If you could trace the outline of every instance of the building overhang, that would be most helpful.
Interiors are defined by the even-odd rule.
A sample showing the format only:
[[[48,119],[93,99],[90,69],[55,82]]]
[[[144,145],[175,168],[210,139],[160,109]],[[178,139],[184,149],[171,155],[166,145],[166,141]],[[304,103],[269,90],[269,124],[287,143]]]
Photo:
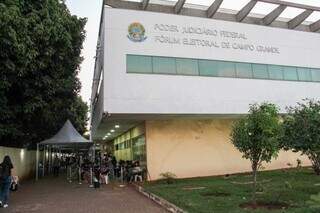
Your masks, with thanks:
[[[199,120],[204,119],[235,119],[244,116],[239,114],[111,114],[105,113],[93,137],[94,141],[104,142],[108,142],[121,135],[136,126],[148,120],[160,120],[181,119],[195,119]]]
[[[214,0],[210,7],[199,5],[187,4],[185,0],[170,1],[164,0],[153,0],[155,1],[143,0],[140,2],[125,0],[104,0],[104,4],[114,8],[138,10],[181,15],[198,17],[236,22],[282,28],[308,32],[320,32],[320,20],[313,22],[304,21],[314,12],[320,12],[320,7],[312,6],[284,1],[274,0],[250,0],[244,7],[237,11],[233,10],[220,8],[223,0]],[[277,5],[275,9],[268,14],[264,15],[251,13],[251,11],[258,2],[262,2]],[[296,8],[304,10],[295,17],[291,19],[279,17],[280,15],[286,8]]]

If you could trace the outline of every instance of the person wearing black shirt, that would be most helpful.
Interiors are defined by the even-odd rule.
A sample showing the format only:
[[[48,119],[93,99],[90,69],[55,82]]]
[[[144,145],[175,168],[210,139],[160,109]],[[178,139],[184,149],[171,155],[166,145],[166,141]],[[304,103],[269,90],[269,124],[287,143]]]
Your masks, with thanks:
[[[1,172],[0,176],[1,178],[0,198],[0,203],[1,207],[7,208],[8,206],[8,202],[10,187],[12,180],[11,171],[12,173],[13,166],[11,160],[9,156],[5,156],[2,163],[0,164]]]

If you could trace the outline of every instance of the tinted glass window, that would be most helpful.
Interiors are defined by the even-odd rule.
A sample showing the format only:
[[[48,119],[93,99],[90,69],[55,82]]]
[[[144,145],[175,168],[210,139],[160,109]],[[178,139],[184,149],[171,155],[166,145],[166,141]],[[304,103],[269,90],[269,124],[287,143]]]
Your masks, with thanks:
[[[218,63],[217,61],[218,69],[218,73],[219,71],[218,75],[222,77],[236,77],[235,66],[236,65],[232,62],[225,62],[219,61]]]
[[[320,69],[311,69],[312,79],[314,81],[318,81],[319,83],[320,79]]]
[[[249,63],[235,63],[236,71],[236,73],[237,77],[242,78],[252,78],[253,76],[252,69],[252,65]]]
[[[199,60],[199,69],[200,75],[205,76],[219,76],[218,73],[218,69],[217,62],[215,61],[203,60]]]
[[[283,80],[284,76],[283,78],[283,71],[282,66],[274,65],[268,65],[269,77],[271,79],[279,80]]]
[[[177,58],[179,59],[176,59],[177,72],[178,74],[187,75],[199,75],[198,66],[198,60],[192,59],[183,59]]]
[[[153,56],[127,55],[126,59],[127,69],[127,73],[152,73],[165,74],[205,76],[223,77],[242,78],[265,79],[281,80],[300,81],[320,81],[320,69],[314,68],[308,68],[276,65],[256,64],[250,63],[232,62],[213,60],[192,59],[184,58],[163,57]]]
[[[176,74],[176,67],[175,58],[161,57],[153,57],[153,73],[168,74]]]
[[[127,72],[138,73],[152,73],[152,57],[148,56],[147,56],[128,55],[127,56]]]
[[[284,66],[283,69],[284,75],[284,79],[287,80],[298,80],[297,71],[298,70],[294,67],[290,67]]]
[[[309,68],[297,68],[298,75],[298,79],[301,81],[312,81],[312,79],[311,72]]]
[[[252,66],[253,70],[253,74],[254,78],[261,79],[268,79],[269,77],[267,67],[267,65],[259,64],[253,64]]]

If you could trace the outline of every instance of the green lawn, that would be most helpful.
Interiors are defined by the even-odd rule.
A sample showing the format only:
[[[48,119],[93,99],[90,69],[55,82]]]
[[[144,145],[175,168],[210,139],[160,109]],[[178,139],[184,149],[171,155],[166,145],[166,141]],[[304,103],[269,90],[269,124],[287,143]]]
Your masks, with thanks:
[[[290,207],[286,209],[274,210],[261,209],[255,210],[244,209],[239,207],[240,204],[250,201],[252,195],[251,193],[252,185],[250,184],[251,178],[250,174],[234,175],[227,177],[212,177],[176,180],[174,184],[167,184],[163,182],[151,182],[144,185],[145,189],[165,199],[190,213],[194,212],[201,213],[207,212],[214,213],[218,213],[223,212],[230,213],[253,212],[257,213],[268,212],[273,212],[277,213],[282,212],[298,213],[320,212],[320,210],[313,211],[307,206],[306,201],[310,199],[310,195],[320,192],[320,176],[316,176],[310,168],[304,168],[299,170],[295,169],[286,170],[268,171],[259,172],[258,176],[259,188],[258,201],[273,202],[278,201],[287,203]]]

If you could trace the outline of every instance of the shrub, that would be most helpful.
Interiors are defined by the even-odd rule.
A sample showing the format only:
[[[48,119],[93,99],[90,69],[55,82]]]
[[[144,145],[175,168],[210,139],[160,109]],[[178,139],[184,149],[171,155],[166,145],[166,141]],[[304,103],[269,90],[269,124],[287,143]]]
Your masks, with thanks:
[[[161,173],[160,175],[163,181],[164,180],[167,184],[171,184],[174,183],[175,179],[176,179],[176,175],[174,173],[168,172],[164,172],[166,173]]]
[[[284,133],[281,142],[284,149],[288,150],[292,150],[295,152],[299,151],[308,156],[312,164],[314,170],[317,175],[320,175],[320,101],[305,100],[303,103],[298,103],[297,107],[292,107],[288,108],[288,115],[284,117],[283,125]]]

